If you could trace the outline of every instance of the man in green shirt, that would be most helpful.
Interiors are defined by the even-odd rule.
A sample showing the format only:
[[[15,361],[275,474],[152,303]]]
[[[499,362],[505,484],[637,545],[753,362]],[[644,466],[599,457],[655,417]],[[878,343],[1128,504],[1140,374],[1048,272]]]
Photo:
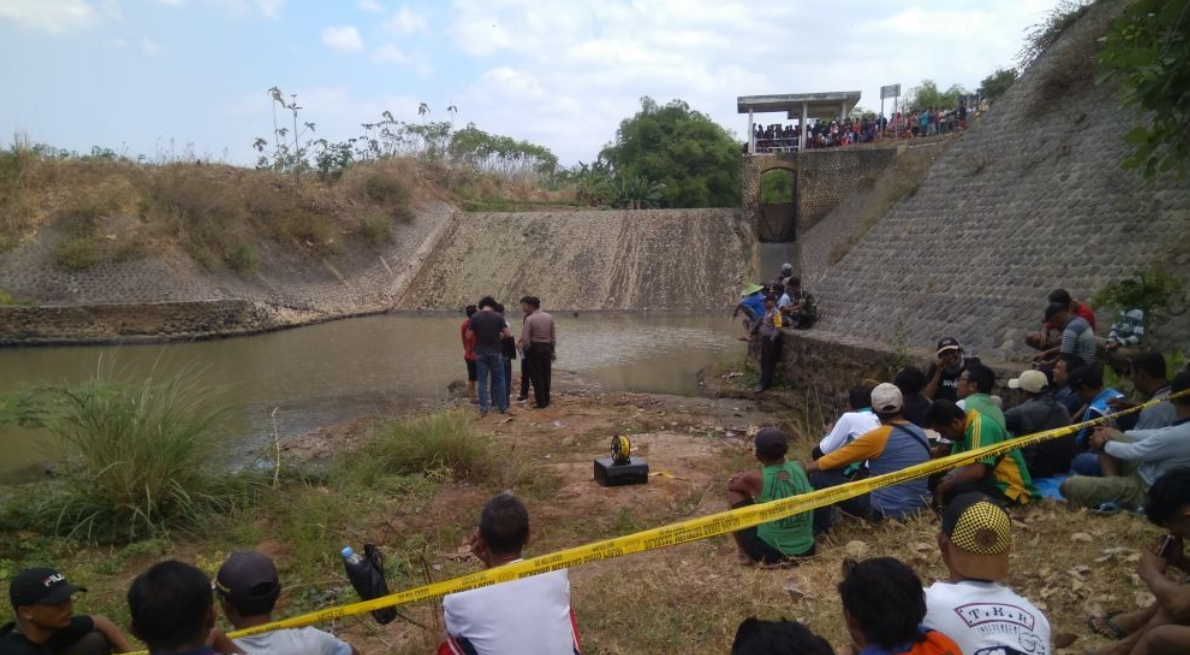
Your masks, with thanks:
[[[757,503],[763,503],[808,493],[812,488],[800,464],[787,461],[785,457],[788,450],[788,436],[778,428],[765,428],[758,433],[754,441],[755,455],[762,468],[737,473],[728,482],[728,500],[733,509]],[[808,511],[734,533],[742,563],[749,564],[757,563],[772,564],[786,562],[793,558],[806,557],[814,554],[812,511]]]
[[[973,463],[952,470],[943,477],[935,489],[936,505],[945,506],[956,496],[975,491],[1010,503],[1022,505],[1041,498],[1033,484],[1020,450],[1016,449],[1004,455],[984,458]],[[944,438],[952,441],[951,454],[962,453],[1003,442],[1011,438],[1002,422],[969,407],[965,411],[949,401],[939,399],[931,406],[928,419],[933,428]]]
[[[957,382],[956,393],[960,401],[960,406],[967,411],[976,410],[1006,430],[1006,423],[1003,412],[999,404],[990,396],[995,383],[995,373],[988,366],[981,364],[971,364],[961,374]]]

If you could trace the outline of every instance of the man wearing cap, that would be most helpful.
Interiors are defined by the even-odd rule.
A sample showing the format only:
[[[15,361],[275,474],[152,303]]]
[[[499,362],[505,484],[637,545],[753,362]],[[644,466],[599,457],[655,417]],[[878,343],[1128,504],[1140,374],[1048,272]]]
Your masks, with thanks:
[[[970,493],[956,497],[945,509],[942,516],[942,530],[936,539],[949,575],[948,580],[936,582],[926,589],[926,615],[924,625],[948,635],[966,655],[1048,655],[1052,653],[1050,626],[1046,617],[1027,599],[1017,594],[1003,583],[1008,577],[1009,558],[1012,546],[1011,519],[1003,508],[982,494]]]
[[[1009,388],[1014,389],[1025,395],[1024,401],[1004,413],[1007,428],[1014,437],[1018,437],[1064,427],[1071,425],[1071,418],[1065,407],[1057,401],[1049,391],[1049,381],[1044,373],[1034,370],[1023,371],[1019,377],[1009,381]],[[1021,449],[1031,477],[1041,478],[1067,474],[1075,452],[1074,434],[1066,435]]]
[[[21,572],[12,579],[9,591],[15,621],[0,627],[0,655],[100,655],[129,652],[133,649],[123,633],[108,619],[102,616],[73,615],[73,595],[87,590],[72,584],[58,571],[48,568],[33,568]]]
[[[923,430],[903,418],[903,399],[900,389],[893,384],[882,383],[871,392],[872,409],[882,424],[846,445],[825,455],[806,467],[812,487],[819,489],[845,484],[850,480],[841,472],[850,464],[867,461],[870,475],[876,476],[894,472],[928,461],[931,455],[928,439]],[[877,521],[887,517],[899,518],[916,513],[928,505],[929,492],[927,479],[922,477],[874,490],[869,494],[841,501],[835,506],[849,514],[867,520]],[[833,520],[834,506],[815,510],[815,534],[827,533]]]
[[[231,554],[221,567],[216,577],[214,587],[219,598],[222,611],[236,630],[251,628],[271,622],[274,608],[281,591],[278,573],[273,563],[266,555],[253,551],[240,551]],[[358,650],[329,633],[312,627],[295,629],[284,629],[236,639],[235,644],[246,652],[255,655],[358,655]]]
[[[769,502],[810,492],[812,488],[800,463],[786,461],[788,439],[784,431],[771,427],[760,430],[754,440],[755,456],[762,468],[737,473],[728,481],[728,500],[733,509],[750,505]],[[799,514],[734,533],[742,564],[759,563],[774,564],[788,561],[792,558],[812,556],[815,549],[812,511]]]
[[[958,340],[952,337],[947,337],[940,340],[937,345],[937,359],[930,366],[926,373],[927,383],[922,393],[927,398],[933,400],[944,399],[956,403],[959,399],[957,391],[959,378],[968,365],[978,363],[979,359],[975,357],[966,357]]]
[[[1061,485],[1061,493],[1073,504],[1094,509],[1108,503],[1113,503],[1125,509],[1135,509],[1143,505],[1148,488],[1164,474],[1179,467],[1190,467],[1190,395],[1171,399],[1177,418],[1171,426],[1153,430],[1132,430],[1124,433],[1109,427],[1098,427],[1089,439],[1092,450],[1099,454],[1104,477],[1072,476]],[[1190,391],[1190,371],[1177,375],[1171,385],[1172,395]]]

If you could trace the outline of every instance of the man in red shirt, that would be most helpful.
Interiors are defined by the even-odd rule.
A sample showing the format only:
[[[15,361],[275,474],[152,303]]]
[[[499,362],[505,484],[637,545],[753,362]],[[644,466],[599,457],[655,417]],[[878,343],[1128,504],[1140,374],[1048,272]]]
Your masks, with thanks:
[[[1025,340],[1028,345],[1042,352],[1035,355],[1034,359],[1038,361],[1047,361],[1053,359],[1061,345],[1062,325],[1055,326],[1046,321],[1042,326],[1042,332],[1031,332],[1026,334]],[[1084,318],[1091,326],[1092,330],[1096,329],[1095,315],[1091,306],[1086,303],[1075,301],[1066,289],[1056,289],[1048,295],[1048,302],[1062,304],[1070,308],[1070,314]]]
[[[468,375],[468,391],[469,399],[474,404],[477,400],[477,384],[478,374],[475,351],[475,335],[469,333],[470,319],[478,310],[476,305],[468,305],[465,310],[467,318],[461,324],[461,336],[464,352],[464,357]]]

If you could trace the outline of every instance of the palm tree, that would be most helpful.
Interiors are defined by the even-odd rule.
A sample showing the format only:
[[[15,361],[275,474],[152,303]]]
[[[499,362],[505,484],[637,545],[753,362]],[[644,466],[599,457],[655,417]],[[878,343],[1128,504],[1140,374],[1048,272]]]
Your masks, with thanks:
[[[456,105],[452,104],[445,109],[451,116],[450,122],[452,131],[453,131],[453,122],[457,113],[458,109]]]
[[[418,109],[418,113],[422,118],[424,123],[427,115],[431,112],[430,111],[428,104],[424,102],[420,102]]]

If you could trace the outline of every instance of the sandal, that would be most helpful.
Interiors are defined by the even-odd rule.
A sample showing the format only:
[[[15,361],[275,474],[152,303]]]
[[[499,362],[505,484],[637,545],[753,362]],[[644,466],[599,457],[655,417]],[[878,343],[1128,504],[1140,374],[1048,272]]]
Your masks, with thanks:
[[[1091,631],[1097,635],[1118,641],[1124,639],[1128,634],[1112,622],[1113,618],[1125,613],[1121,611],[1112,611],[1101,615],[1093,615],[1088,618],[1087,624]]]

